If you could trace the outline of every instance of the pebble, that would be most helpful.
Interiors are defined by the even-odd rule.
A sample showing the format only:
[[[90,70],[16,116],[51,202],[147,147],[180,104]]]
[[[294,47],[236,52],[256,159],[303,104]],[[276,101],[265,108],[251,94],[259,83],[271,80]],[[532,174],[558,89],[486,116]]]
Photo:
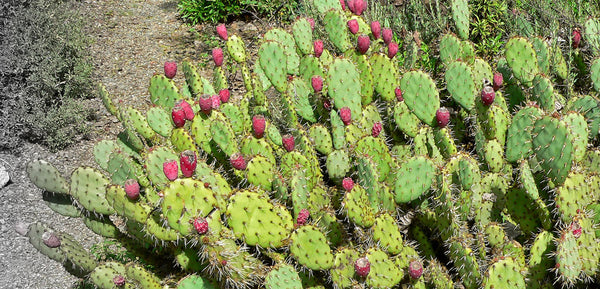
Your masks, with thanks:
[[[0,164],[0,188],[2,188],[7,185],[10,180],[10,176],[9,176],[8,172],[4,166]]]

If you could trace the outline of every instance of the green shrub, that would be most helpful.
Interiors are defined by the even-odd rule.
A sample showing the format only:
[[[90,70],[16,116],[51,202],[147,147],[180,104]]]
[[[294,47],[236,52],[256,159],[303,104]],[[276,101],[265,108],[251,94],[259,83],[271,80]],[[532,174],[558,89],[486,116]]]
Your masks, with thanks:
[[[211,23],[223,22],[244,14],[250,14],[257,17],[265,17],[270,16],[282,21],[290,21],[298,4],[296,0],[210,0],[180,0],[178,6],[179,14],[184,20],[193,25],[204,22],[213,22]]]
[[[68,1],[37,1],[9,1],[0,12],[0,19],[2,26],[0,34],[4,48],[0,52],[0,73],[2,74],[0,96],[3,100],[0,104],[0,148],[12,149],[18,146],[19,138],[39,142],[54,150],[68,146],[87,130],[84,120],[92,114],[75,100],[91,96],[91,74],[92,64],[85,50],[89,42],[82,30],[81,18],[72,11]]]

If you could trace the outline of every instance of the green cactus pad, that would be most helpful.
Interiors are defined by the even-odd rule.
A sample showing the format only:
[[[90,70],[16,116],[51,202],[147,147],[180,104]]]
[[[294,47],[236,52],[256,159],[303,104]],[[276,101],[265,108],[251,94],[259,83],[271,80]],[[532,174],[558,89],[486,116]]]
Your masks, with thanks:
[[[274,41],[278,42],[282,45],[284,53],[286,54],[286,70],[289,75],[298,74],[298,68],[300,60],[298,55],[296,52],[296,47],[294,37],[289,33],[282,29],[278,28],[273,28],[266,32],[264,36],[264,41]]]
[[[110,289],[117,288],[112,279],[118,276],[126,277],[126,269],[124,265],[116,262],[107,262],[96,267],[90,274],[89,279],[97,288],[104,289]],[[134,288],[131,283],[126,281],[124,288]]]
[[[351,166],[349,157],[346,151],[342,150],[333,150],[327,157],[326,165],[328,174],[331,179],[339,181],[345,177],[350,170]]]
[[[171,117],[168,112],[160,107],[152,107],[146,112],[146,116],[148,124],[155,132],[164,137],[169,137],[173,128],[171,121]]]
[[[551,112],[554,111],[555,107],[554,89],[553,88],[550,79],[542,75],[539,74],[534,77],[533,82],[532,92],[533,100],[537,102],[543,110]]]
[[[573,159],[575,162],[579,162],[583,160],[585,156],[586,150],[588,146],[589,132],[588,125],[585,117],[581,114],[573,112],[564,115],[563,120],[569,129],[570,134],[573,144]]]
[[[590,18],[584,23],[584,31],[583,35],[587,40],[592,50],[596,56],[600,55],[600,20],[597,18]]]
[[[292,101],[294,105],[296,113],[304,119],[312,123],[317,122],[317,116],[316,116],[310,101],[311,101],[309,97],[312,92],[312,88],[301,78],[294,78],[290,83],[288,87],[288,94],[292,96]]]
[[[440,58],[445,65],[447,65],[456,60],[462,57],[463,53],[460,40],[456,35],[452,34],[445,34],[440,38],[439,48]]]
[[[188,87],[191,93],[193,98],[197,98],[204,93],[203,84],[202,80],[200,76],[196,67],[189,61],[183,61],[181,64],[181,69],[183,73],[186,80],[187,87]]]
[[[375,217],[376,209],[370,206],[369,197],[364,189],[359,185],[355,184],[351,191],[345,193],[342,203],[345,212],[349,219],[357,225],[363,227],[367,228],[372,226],[375,221]]]
[[[457,34],[463,39],[469,39],[469,28],[470,18],[468,0],[452,0],[451,3],[452,14],[452,18],[454,21],[455,26],[457,30]]]
[[[220,119],[216,118],[211,123],[210,128],[210,132],[213,140],[223,152],[228,156],[230,156],[239,151],[233,129],[229,123]]]
[[[395,91],[396,85],[399,74],[397,66],[392,59],[385,55],[380,53],[376,53],[370,56],[369,61],[372,68],[374,87],[375,90],[383,100],[388,102],[396,100]]]
[[[520,37],[513,37],[506,43],[505,50],[505,56],[508,64],[512,70],[516,78],[523,84],[528,85],[532,82],[534,77],[539,71],[537,63],[537,57],[531,43],[526,38]]]
[[[229,55],[237,62],[240,63],[244,63],[246,62],[246,58],[245,45],[243,41],[239,36],[235,35],[230,35],[227,40],[226,44]]]
[[[436,121],[435,116],[437,111],[440,107],[439,93],[434,82],[429,75],[421,71],[411,71],[404,74],[401,80],[401,86],[405,103],[418,118],[425,123],[431,126],[436,126]]]
[[[214,195],[213,191],[205,187],[203,182],[191,179],[178,179],[170,184],[164,191],[164,196],[162,204],[162,211],[170,227],[178,231],[185,236],[190,234],[194,231],[193,222],[196,218],[201,217],[205,218],[214,208],[217,202]]]
[[[420,197],[430,189],[433,183],[433,180],[436,174],[436,169],[432,161],[422,156],[416,156],[404,162],[396,172],[395,185],[394,183],[395,199],[396,203],[406,203],[415,200]]]
[[[295,288],[298,289],[302,289],[302,283],[300,278],[298,274],[292,266],[285,264],[278,266],[274,268],[269,272],[265,278],[265,287],[268,289],[275,289],[279,288],[286,289],[291,289]]]
[[[350,42],[347,26],[347,19],[342,10],[328,10],[324,16],[325,30],[329,36],[329,39],[339,51],[344,52],[351,48],[352,44]]]
[[[555,249],[554,236],[549,231],[541,231],[535,238],[529,251],[529,257],[528,261],[529,273],[528,277],[529,279],[527,288],[540,288],[541,281],[545,279],[548,274],[548,269],[554,266],[554,260],[549,256]]]
[[[313,53],[313,48],[312,29],[309,22],[307,18],[298,18],[294,23],[292,27],[292,32],[296,45],[302,54],[306,55]]]
[[[465,109],[470,110],[475,106],[475,96],[477,92],[477,86],[471,68],[465,63],[461,61],[454,61],[448,65],[445,73],[445,77],[447,88],[453,99]]]
[[[388,214],[382,214],[375,219],[375,222],[372,228],[373,239],[375,240],[382,249],[391,255],[399,254],[402,250],[403,245],[402,236],[396,223],[396,222],[392,216]]]
[[[155,275],[145,269],[140,265],[134,263],[130,263],[126,265],[126,273],[128,278],[132,280],[136,283],[143,288],[152,289],[160,289],[162,288],[160,279]]]
[[[355,250],[351,248],[339,248],[335,254],[333,267],[329,270],[333,284],[339,288],[349,288],[356,281],[354,265],[355,261],[360,257],[359,253]]]
[[[380,138],[376,138],[371,136],[367,136],[359,140],[356,144],[355,150],[355,154],[359,156],[363,156],[365,155],[371,157],[374,162],[376,163],[379,175],[378,181],[382,181],[386,179],[392,168],[393,160],[392,162],[392,157],[386,144],[384,140]]]
[[[244,240],[245,243],[252,246],[257,245],[265,248],[269,247],[276,248],[280,247],[284,245],[284,241],[289,235],[292,229],[292,218],[288,211],[283,207],[274,205],[265,199],[261,197],[259,193],[247,191],[239,191],[229,200],[229,204],[226,212],[228,224],[237,238]]]
[[[150,214],[151,208],[146,205],[134,200],[130,200],[126,195],[125,191],[122,187],[114,185],[107,186],[106,194],[106,198],[108,202],[115,210],[117,214],[126,218],[140,223],[144,223]]]
[[[327,76],[328,90],[328,95],[333,99],[333,103],[338,110],[347,106],[351,111],[352,119],[357,120],[362,115],[361,104],[361,93],[360,75],[354,64],[347,59],[337,58],[329,67]]]
[[[373,248],[368,250],[366,257],[369,260],[371,268],[369,273],[366,278],[366,284],[372,288],[391,288],[398,284],[404,276],[404,272],[397,267],[393,260],[391,260],[385,252],[378,249]]]
[[[100,214],[109,215],[114,213],[114,209],[108,204],[105,197],[106,191],[106,187],[109,183],[108,179],[95,169],[87,167],[80,167],[73,172],[71,176],[71,186],[70,191],[75,200],[88,211]]]
[[[166,147],[156,147],[146,156],[145,161],[145,167],[148,173],[148,178],[153,185],[159,187],[159,188],[169,183],[169,181],[166,177],[163,171],[163,163],[168,160],[175,160],[179,159],[178,155],[172,150]]]
[[[287,90],[287,71],[286,66],[280,64],[287,63],[287,57],[284,46],[278,42],[272,41],[265,41],[260,47],[258,52],[259,58],[259,63],[264,73],[277,90],[282,93]]]
[[[54,193],[69,194],[69,185],[56,168],[51,164],[43,160],[35,160],[28,163],[27,166],[26,171],[30,180],[39,188],[46,191]]]
[[[498,261],[492,264],[487,270],[483,279],[483,288],[489,289],[494,288],[526,288],[525,277],[520,273],[521,269],[517,263],[511,258],[507,258]]]
[[[540,73],[547,75],[549,75],[550,71],[550,57],[551,59],[550,50],[548,44],[542,37],[537,36],[530,39],[533,47],[536,53],[537,61]]]
[[[533,153],[532,138],[532,129],[533,131],[535,121],[543,115],[543,111],[535,107],[525,107],[517,112],[514,116],[511,124],[507,132],[506,149],[506,159],[510,162],[515,162],[521,159],[526,159]]]
[[[86,226],[95,233],[101,236],[109,238],[116,238],[121,235],[119,230],[107,216],[102,216],[102,218],[98,218],[92,215],[88,216],[83,216],[83,221]]]
[[[418,133],[421,122],[417,116],[411,112],[411,111],[408,107],[405,102],[399,102],[394,105],[393,112],[394,120],[397,128],[403,132],[407,135],[411,137],[415,137]]]
[[[325,235],[318,228],[308,225],[299,228],[293,232],[290,238],[291,243],[290,246],[290,253],[298,262],[300,264],[312,270],[326,270],[334,266],[332,250],[327,243]]]
[[[546,116],[536,121],[532,131],[533,139],[533,151],[540,166],[551,180],[558,185],[563,183],[567,176],[572,164],[573,148],[573,144],[568,133],[568,129],[564,123],[552,117]]]
[[[174,105],[175,101],[182,98],[178,91],[178,89],[173,81],[165,77],[164,75],[156,74],[151,78],[149,90],[150,94],[150,99],[152,103],[159,106],[167,109],[171,109]]]
[[[102,102],[109,113],[118,118],[119,118],[119,111],[112,100],[108,92],[103,84],[99,84],[98,89],[99,87],[99,94],[101,98]]]

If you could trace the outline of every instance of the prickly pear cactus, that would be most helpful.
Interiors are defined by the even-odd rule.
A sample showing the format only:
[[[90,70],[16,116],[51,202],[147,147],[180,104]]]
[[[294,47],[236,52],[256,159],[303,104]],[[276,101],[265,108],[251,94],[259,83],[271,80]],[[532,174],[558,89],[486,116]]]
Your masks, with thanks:
[[[596,147],[600,121],[599,101],[596,92],[600,86],[600,61],[590,61],[590,86],[574,93],[552,77],[566,77],[561,48],[547,43],[542,38],[514,36],[507,41],[502,59],[491,64],[476,55],[468,38],[470,16],[467,1],[449,1],[457,34],[442,34],[433,51],[444,69],[432,72],[412,64],[400,65],[415,47],[391,54],[392,30],[377,31],[378,22],[370,25],[361,13],[367,6],[364,0],[343,1],[311,0],[319,14],[317,19],[298,18],[289,28],[272,28],[256,46],[256,58],[246,51],[248,43],[219,25],[223,41],[219,46],[213,82],[203,77],[194,63],[182,62],[183,77],[178,82],[156,73],[149,84],[151,109],[118,107],[104,88],[100,93],[107,109],[124,125],[120,139],[100,141],[92,151],[98,166],[75,168],[68,180],[51,164],[40,159],[29,163],[26,170],[32,182],[44,191],[44,199],[55,212],[80,219],[98,234],[118,241],[144,261],[125,264],[97,260],[65,232],[56,231],[41,223],[31,224],[27,235],[34,248],[100,288],[536,288],[596,286],[599,266],[600,153]],[[597,50],[597,19],[585,22],[591,51]],[[362,37],[347,33],[356,22]],[[243,83],[229,83],[239,69]],[[222,53],[231,61],[221,64]],[[169,263],[178,265],[166,273]]]

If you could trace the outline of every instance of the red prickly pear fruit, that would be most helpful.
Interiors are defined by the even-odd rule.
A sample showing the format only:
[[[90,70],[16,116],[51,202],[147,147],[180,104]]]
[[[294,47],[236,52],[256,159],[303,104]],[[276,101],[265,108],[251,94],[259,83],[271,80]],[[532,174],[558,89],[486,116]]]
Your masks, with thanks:
[[[317,40],[313,42],[314,48],[314,53],[315,57],[319,58],[322,55],[323,51],[323,41],[321,40]]]
[[[224,57],[223,56],[223,52],[221,48],[215,48],[212,50],[212,54],[213,60],[216,66],[218,67],[222,66]]]
[[[450,120],[450,113],[448,109],[444,107],[442,107],[436,111],[436,119],[437,123],[440,128],[443,128],[447,126]]]
[[[124,187],[126,194],[126,196],[131,200],[135,200],[139,198],[140,190],[140,186],[137,180],[135,179],[129,179],[124,182]]]
[[[209,228],[207,220],[205,218],[199,217],[200,218],[195,218],[193,222],[193,225],[196,231],[201,235],[206,234]]]
[[[164,73],[167,78],[172,79],[176,76],[177,70],[177,63],[175,62],[168,62],[168,61],[164,63]]]
[[[113,277],[113,282],[115,286],[120,287],[124,286],[126,282],[126,280],[124,276],[120,275],[117,275]]]
[[[572,33],[572,44],[573,48],[578,48],[580,44],[582,36],[581,33],[582,32],[578,29],[574,29]]]
[[[195,115],[193,110],[191,106],[188,102],[184,100],[180,100],[175,106],[179,106],[183,109],[186,121],[187,120],[193,120]]]
[[[347,25],[351,33],[355,35],[359,30],[359,25],[357,20],[356,19],[352,19],[347,22]]]
[[[225,40],[226,41],[228,40],[228,36],[227,29],[225,25],[226,24],[221,24],[216,27],[217,33],[221,39]]]
[[[323,79],[321,76],[317,75],[316,75],[311,78],[311,82],[313,89],[315,93],[319,93],[322,91],[323,87]]]
[[[366,8],[367,5],[366,1],[362,0],[351,0],[348,2],[348,6],[352,13],[359,16],[363,13]]]
[[[400,102],[404,100],[402,94],[403,94],[402,90],[398,87],[396,88],[395,89],[395,94],[398,101]]]
[[[254,115],[252,119],[252,125],[254,133],[257,138],[262,138],[264,134],[266,127],[266,121],[263,115]]]
[[[315,26],[315,22],[313,18],[307,18],[307,22],[308,21],[310,25],[312,30],[314,30]]]
[[[343,123],[346,125],[348,125],[351,123],[352,119],[351,115],[351,111],[348,107],[344,107],[339,110],[339,113]]]
[[[574,236],[574,237],[578,239],[581,235],[582,233],[582,229],[578,222],[579,221],[573,221],[570,225],[569,229],[572,233]]]
[[[391,29],[389,28],[384,28],[382,31],[382,37],[384,41],[385,44],[388,45],[392,42],[393,37],[393,33]]]
[[[378,121],[374,123],[372,129],[372,136],[374,137],[378,137],[383,129],[382,124],[382,123]]]
[[[163,171],[167,179],[171,181],[177,179],[178,175],[178,164],[176,160],[174,160],[168,159],[170,160],[166,160],[163,164]]]
[[[423,273],[423,267],[422,263],[418,260],[411,260],[409,264],[409,269],[408,267],[409,274],[413,279],[417,279],[421,277]]]
[[[371,27],[371,31],[374,39],[376,40],[380,38],[381,36],[381,27],[380,22],[376,21],[372,21],[370,27]]]
[[[368,51],[370,45],[370,41],[369,37],[365,35],[362,35],[358,37],[357,42],[358,42],[357,45],[359,53],[364,54]]]
[[[60,238],[53,232],[44,232],[42,235],[42,240],[45,245],[50,248],[56,248],[60,246],[61,244]]]
[[[183,176],[188,178],[193,176],[192,175],[194,174],[197,164],[197,156],[195,152],[191,150],[184,150],[180,155],[180,166]]]
[[[332,104],[330,100],[328,99],[324,99],[323,102],[323,107],[328,111],[330,111],[332,108]]]
[[[351,191],[354,186],[354,182],[353,181],[350,177],[347,177],[342,180],[342,186],[347,192]]]
[[[495,98],[495,92],[491,86],[486,86],[482,89],[481,94],[481,100],[484,105],[487,106],[491,105],[494,102]]]
[[[204,96],[200,96],[198,100],[198,103],[202,112],[208,115],[211,112],[213,105],[211,96],[206,95]]]
[[[230,162],[232,166],[232,167],[238,170],[242,170],[246,169],[247,165],[246,161],[243,156],[239,153],[234,153],[230,158]]]
[[[390,59],[394,58],[395,56],[398,52],[399,48],[398,44],[394,42],[390,42],[388,45],[388,52],[387,54]]]
[[[185,124],[186,119],[185,114],[185,110],[180,106],[174,106],[172,110],[172,119],[175,126],[175,127],[179,128],[184,126]]]
[[[221,99],[219,95],[214,95],[212,96],[211,97],[211,108],[214,109],[218,109],[220,107],[221,103]]]
[[[295,142],[294,138],[291,134],[287,134],[282,137],[282,142],[285,149],[289,152],[293,151],[295,147]]]
[[[359,276],[363,278],[364,278],[369,274],[370,270],[370,263],[367,257],[361,257],[355,261],[354,267],[355,269],[355,273]]]
[[[219,91],[219,95],[221,103],[227,103],[229,101],[230,97],[230,91],[227,89],[222,89]]]
[[[302,209],[301,210],[298,214],[297,220],[296,223],[299,226],[305,225],[308,220],[310,213],[306,208]]]
[[[496,72],[493,77],[493,87],[494,91],[500,90],[499,89],[503,84],[503,76],[500,72]]]
[[[345,10],[346,8],[345,0],[339,0],[342,10]]]

